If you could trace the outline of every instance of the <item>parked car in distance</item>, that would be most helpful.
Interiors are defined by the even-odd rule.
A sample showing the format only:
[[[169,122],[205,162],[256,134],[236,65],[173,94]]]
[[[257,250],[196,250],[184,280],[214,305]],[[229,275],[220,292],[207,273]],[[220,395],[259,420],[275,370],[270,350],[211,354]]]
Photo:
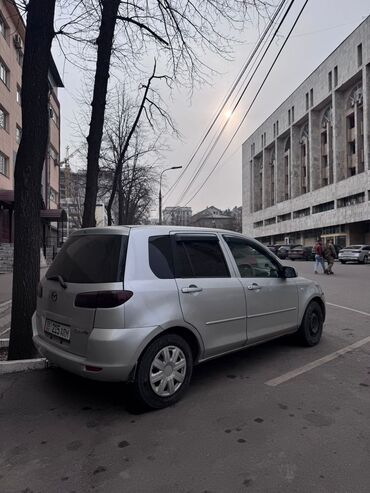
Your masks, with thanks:
[[[313,248],[311,245],[310,247],[306,246],[300,246],[292,248],[288,253],[288,256],[289,260],[313,260],[314,258]]]
[[[214,229],[168,226],[110,226],[84,229],[74,232],[68,239],[38,286],[37,309],[32,319],[34,343],[41,353],[57,366],[81,376],[97,380],[129,382],[140,400],[148,407],[161,408],[177,402],[189,386],[194,365],[222,355],[288,334],[296,333],[303,345],[314,346],[320,342],[325,316],[325,302],[322,290],[317,282],[298,277],[294,268],[282,265],[270,251],[255,240],[234,232]]]
[[[280,245],[266,245],[266,246],[270,251],[276,255],[277,255],[278,250]]]
[[[347,262],[353,262],[362,263],[366,264],[370,262],[370,245],[351,245],[340,250],[338,254],[338,258],[341,263],[344,264]]]
[[[302,247],[302,245],[298,244],[286,244],[282,245],[278,248],[277,255],[280,259],[286,259],[288,256],[289,251],[290,251],[294,248],[298,247]]]

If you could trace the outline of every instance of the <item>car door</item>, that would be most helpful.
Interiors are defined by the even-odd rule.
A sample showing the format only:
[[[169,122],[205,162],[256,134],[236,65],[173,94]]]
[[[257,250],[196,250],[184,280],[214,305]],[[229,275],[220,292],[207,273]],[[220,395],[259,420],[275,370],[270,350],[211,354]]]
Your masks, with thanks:
[[[280,276],[281,268],[276,260],[256,242],[233,235],[223,235],[239,273],[239,279],[243,287],[246,299],[247,311],[247,335],[248,343],[257,342],[289,331],[297,326],[298,316],[298,292],[295,278],[287,279]]]
[[[243,346],[246,342],[246,303],[243,289],[238,279],[230,274],[230,268],[220,245],[220,239],[217,234],[182,234],[174,233],[172,237],[175,276],[184,320],[194,326],[200,333],[204,343],[205,352],[204,356],[208,357]]]

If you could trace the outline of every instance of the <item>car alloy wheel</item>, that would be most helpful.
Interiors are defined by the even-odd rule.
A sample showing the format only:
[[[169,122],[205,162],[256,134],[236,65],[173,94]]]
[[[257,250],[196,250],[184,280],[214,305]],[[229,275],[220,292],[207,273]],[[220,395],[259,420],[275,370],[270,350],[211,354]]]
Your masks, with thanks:
[[[176,393],[181,386],[186,376],[187,367],[185,355],[181,349],[174,345],[163,347],[156,355],[151,365],[149,378],[151,387],[155,394],[161,397],[169,397]]]
[[[317,312],[313,311],[311,314],[310,320],[309,323],[309,331],[312,336],[315,337],[318,333],[320,329],[320,321]]]
[[[368,256],[364,256],[363,262],[364,264],[368,264],[369,260],[368,261]]]

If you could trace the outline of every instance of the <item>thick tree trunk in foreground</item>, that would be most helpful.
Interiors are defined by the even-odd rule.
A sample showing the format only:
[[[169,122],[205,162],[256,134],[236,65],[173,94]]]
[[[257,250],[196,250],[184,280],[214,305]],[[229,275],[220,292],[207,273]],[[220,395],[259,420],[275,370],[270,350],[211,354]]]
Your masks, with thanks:
[[[15,170],[15,228],[12,307],[12,316],[8,359],[24,359],[32,357],[35,353],[32,338],[31,318],[36,308],[36,292],[40,269],[40,227],[41,181],[42,171],[47,148],[49,117],[48,98],[49,89],[48,78],[51,45],[54,34],[53,22],[54,18],[55,0],[30,0],[27,7],[27,24],[22,79],[22,136],[17,156]]]
[[[87,138],[88,146],[87,164],[86,187],[83,220],[83,227],[88,227],[95,226],[95,212],[98,189],[99,159],[103,132],[106,98],[108,84],[111,54],[115,27],[120,0],[102,0],[102,15],[101,22],[97,44],[98,48],[92,104],[92,109],[89,134]]]

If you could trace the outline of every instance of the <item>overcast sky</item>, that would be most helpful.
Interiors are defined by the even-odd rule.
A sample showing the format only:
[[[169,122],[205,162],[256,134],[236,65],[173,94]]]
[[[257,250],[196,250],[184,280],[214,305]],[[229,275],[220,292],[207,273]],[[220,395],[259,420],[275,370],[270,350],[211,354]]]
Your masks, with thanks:
[[[188,204],[196,212],[209,205],[224,208],[241,205],[242,198],[241,181],[241,144],[352,31],[370,14],[369,0],[310,0],[297,26],[234,142],[215,172],[199,194]],[[170,140],[171,150],[163,156],[163,168],[175,165],[185,166],[220,103],[242,67],[259,36],[257,30],[250,25],[243,34],[243,43],[235,46],[235,54],[232,63],[210,57],[207,61],[221,73],[212,77],[211,83],[195,91],[191,101],[183,91],[174,92],[170,108],[172,115],[182,135],[182,141]],[[183,205],[190,199],[217,160],[220,154],[228,142],[231,134],[240,120],[240,116],[256,93],[259,83],[268,69],[268,63],[284,41],[282,36],[275,44],[270,56],[249,88],[240,106],[240,110],[231,118],[226,131],[218,146],[192,188],[179,204],[179,198],[200,161],[200,157],[194,161],[183,178],[170,196],[165,197],[164,206]],[[81,74],[76,68],[66,63],[56,47],[54,51],[55,58],[66,88],[59,92],[62,117],[61,133],[62,137],[61,156],[63,160],[66,144],[73,150],[78,145],[72,129],[79,107],[76,101],[81,85]],[[281,33],[286,34],[304,0],[298,0]],[[166,173],[165,189],[169,188],[179,172],[178,170]]]

